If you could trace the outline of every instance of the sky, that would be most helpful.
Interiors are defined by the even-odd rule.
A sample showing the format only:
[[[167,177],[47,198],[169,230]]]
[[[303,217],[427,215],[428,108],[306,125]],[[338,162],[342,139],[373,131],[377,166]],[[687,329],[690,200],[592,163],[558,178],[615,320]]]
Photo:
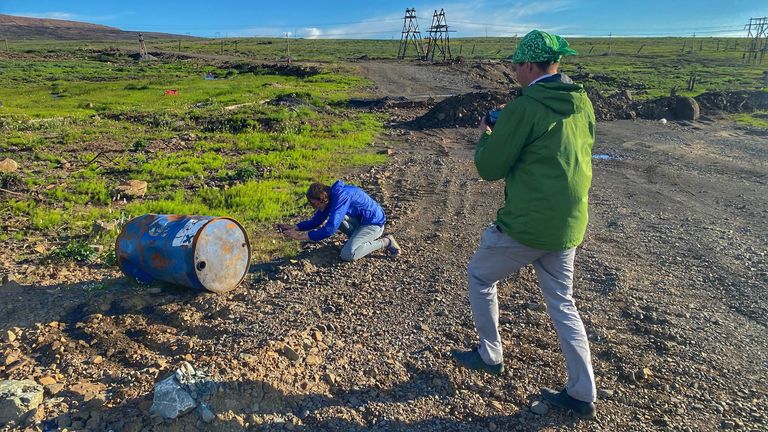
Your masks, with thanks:
[[[503,0],[387,1],[362,0],[348,1],[295,0],[287,2],[250,0],[218,1],[172,0],[0,0],[0,14],[82,21],[115,27],[125,30],[160,32],[207,37],[249,37],[253,36],[360,39],[400,39],[406,8],[415,8],[420,31],[425,37],[432,22],[434,12],[443,9],[452,37],[495,36],[520,36],[535,28],[571,37],[646,36],[747,36],[744,27],[751,17],[768,17],[768,0],[618,0],[612,1],[568,0],[508,1]]]

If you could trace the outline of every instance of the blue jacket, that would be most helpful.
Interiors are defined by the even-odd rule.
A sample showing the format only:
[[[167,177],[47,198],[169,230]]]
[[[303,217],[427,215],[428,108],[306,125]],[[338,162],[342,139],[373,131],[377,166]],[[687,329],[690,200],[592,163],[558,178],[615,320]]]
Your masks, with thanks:
[[[314,241],[320,241],[331,236],[336,232],[346,216],[359,220],[361,225],[374,225],[383,226],[387,220],[381,206],[361,189],[351,185],[345,185],[343,181],[337,180],[331,187],[330,200],[324,211],[316,211],[311,219],[298,223],[296,226],[299,231],[308,231],[309,238]],[[315,229],[325,222],[321,228]]]

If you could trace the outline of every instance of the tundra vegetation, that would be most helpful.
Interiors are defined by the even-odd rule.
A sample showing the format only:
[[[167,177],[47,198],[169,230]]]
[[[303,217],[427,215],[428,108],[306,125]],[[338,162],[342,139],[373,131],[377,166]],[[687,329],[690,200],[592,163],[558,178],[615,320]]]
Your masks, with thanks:
[[[251,38],[216,40],[148,41],[149,51],[161,58],[156,61],[134,61],[126,53],[136,49],[135,42],[13,41],[0,66],[0,159],[11,157],[20,164],[20,171],[0,175],[0,188],[6,189],[0,208],[4,220],[0,240],[12,248],[31,239],[45,239],[52,247],[48,257],[111,261],[109,253],[118,230],[112,230],[93,238],[92,225],[95,220],[123,222],[131,217],[149,212],[232,216],[244,223],[251,234],[255,255],[259,259],[294,252],[295,245],[277,239],[267,227],[279,219],[309,211],[299,198],[309,180],[332,180],[351,168],[383,163],[387,157],[370,148],[383,128],[383,117],[347,108],[346,100],[365,95],[369,82],[355,74],[354,59],[393,59],[399,41],[279,39]],[[595,38],[570,41],[581,54],[564,63],[564,72],[578,76],[580,82],[606,93],[629,89],[636,98],[652,98],[669,94],[694,95],[706,91],[765,88],[765,65],[744,65],[741,60],[744,38]],[[453,40],[452,54],[472,62],[501,60],[512,54],[517,38],[470,38]],[[130,179],[149,182],[145,196],[129,198],[115,190]],[[254,65],[286,58],[290,49],[292,59],[316,63],[299,74],[301,67],[259,67]],[[768,126],[765,112],[732,115],[736,122],[755,127]],[[26,260],[35,252],[21,249],[15,259]],[[696,75],[696,86],[689,91],[687,81]],[[95,244],[102,254],[83,251]]]

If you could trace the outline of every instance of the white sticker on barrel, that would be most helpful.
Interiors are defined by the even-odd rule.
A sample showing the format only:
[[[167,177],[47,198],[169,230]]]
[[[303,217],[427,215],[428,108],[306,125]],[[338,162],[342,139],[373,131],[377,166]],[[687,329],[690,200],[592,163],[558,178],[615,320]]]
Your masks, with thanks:
[[[208,222],[208,219],[199,220],[195,219],[190,219],[181,230],[179,230],[173,240],[172,245],[173,247],[186,246],[191,244],[197,232],[201,226]]]

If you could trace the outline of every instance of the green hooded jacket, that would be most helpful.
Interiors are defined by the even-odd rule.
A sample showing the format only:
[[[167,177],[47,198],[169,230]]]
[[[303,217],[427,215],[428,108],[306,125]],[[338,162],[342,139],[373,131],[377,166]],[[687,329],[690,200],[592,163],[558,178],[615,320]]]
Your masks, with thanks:
[[[492,133],[484,132],[475,150],[475,162],[479,175],[486,180],[505,179],[505,205],[497,213],[497,225],[507,234],[520,243],[533,248],[551,251],[566,250],[577,246],[582,242],[588,221],[588,193],[592,178],[591,153],[595,138],[595,117],[593,107],[583,88],[564,75],[558,74],[538,82],[524,89],[521,96],[505,106],[498,119]]]

